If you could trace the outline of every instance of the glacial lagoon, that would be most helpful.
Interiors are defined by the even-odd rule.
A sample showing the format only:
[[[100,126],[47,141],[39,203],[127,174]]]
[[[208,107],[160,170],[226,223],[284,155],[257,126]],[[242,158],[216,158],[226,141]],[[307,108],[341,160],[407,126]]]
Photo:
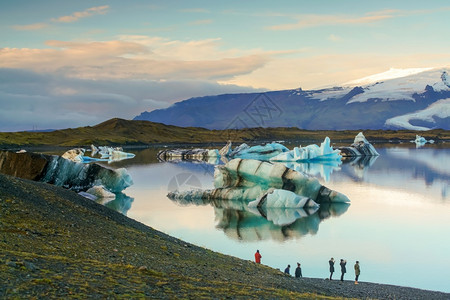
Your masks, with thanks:
[[[112,168],[126,167],[135,184],[125,190],[120,199],[106,205],[160,231],[197,245],[219,252],[252,261],[257,248],[261,251],[263,264],[282,270],[290,263],[293,271],[296,262],[301,262],[304,277],[325,278],[329,276],[328,261],[332,256],[338,262],[342,257],[348,261],[346,280],[354,280],[353,266],[356,260],[360,261],[361,269],[360,282],[366,281],[450,292],[450,189],[450,148],[446,144],[417,147],[413,144],[398,144],[374,145],[381,156],[347,162],[339,166],[305,163],[292,166],[317,178],[324,185],[347,196],[351,201],[350,205],[344,204],[321,205],[318,211],[311,215],[305,215],[286,225],[278,225],[246,209],[245,203],[233,202],[173,201],[166,197],[169,191],[197,188],[213,189],[214,159],[209,162],[193,161],[176,161],[162,162],[155,157],[162,146],[143,149],[126,149],[137,155],[132,159],[109,163],[100,162]],[[340,269],[337,262],[333,279],[339,279]],[[298,144],[285,144],[290,149]]]

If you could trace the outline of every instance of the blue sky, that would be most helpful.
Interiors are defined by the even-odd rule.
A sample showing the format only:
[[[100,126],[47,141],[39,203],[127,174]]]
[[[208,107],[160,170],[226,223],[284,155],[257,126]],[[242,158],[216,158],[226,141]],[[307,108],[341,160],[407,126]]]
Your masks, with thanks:
[[[446,1],[187,1],[0,1],[0,131],[77,127],[96,124],[112,117],[132,118],[143,111],[166,107],[173,103],[190,97],[224,93],[301,88],[308,89],[337,85],[394,68],[448,67],[450,59],[450,40],[447,32],[450,26],[450,3]]]

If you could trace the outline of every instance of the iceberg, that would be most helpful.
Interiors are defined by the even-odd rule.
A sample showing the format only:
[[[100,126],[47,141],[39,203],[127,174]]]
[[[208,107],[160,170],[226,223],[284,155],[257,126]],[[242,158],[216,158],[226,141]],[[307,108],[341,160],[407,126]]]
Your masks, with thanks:
[[[89,163],[99,161],[104,161],[111,162],[118,161],[135,157],[135,154],[123,152],[121,147],[115,148],[103,146],[98,148],[91,144],[91,156],[85,156],[86,150],[81,148],[77,148],[66,151],[62,156],[64,158],[76,162]],[[98,153],[102,156],[98,158],[93,157]]]
[[[214,176],[214,189],[206,190],[196,189],[185,191],[172,191],[167,196],[172,199],[204,199],[209,200],[216,199],[246,201],[252,201],[261,197],[271,188],[286,190],[311,199],[317,203],[332,202],[351,202],[346,196],[338,192],[331,190],[320,184],[318,180],[307,175],[288,168],[282,163],[265,162],[256,160],[235,158],[224,165],[219,165],[215,167]]]
[[[334,149],[330,146],[330,140],[327,136],[322,143],[320,147],[314,144],[303,147],[294,147],[294,149],[290,151],[281,153],[278,155],[271,158],[270,157],[270,161],[287,162],[295,162],[318,161],[334,161],[341,162],[340,150]]]
[[[249,159],[264,160],[268,160],[273,157],[289,151],[289,149],[283,145],[278,143],[273,142],[263,146],[259,145],[251,147],[244,143],[239,146],[230,153],[230,157],[234,158]]]
[[[81,148],[77,148],[66,151],[61,157],[76,162],[82,162],[83,160],[83,156],[85,152],[85,150]]]
[[[323,202],[351,202],[346,196],[338,192],[331,190],[320,184],[318,180],[296,171],[288,168],[282,163],[267,162],[250,159],[244,159],[236,158],[224,165],[216,166],[214,176],[214,184],[215,188],[248,187],[260,186],[262,189],[266,190],[272,187],[278,189],[282,189],[291,191],[299,195],[310,198],[319,204]]]
[[[60,156],[39,154],[30,152],[22,153],[17,153],[10,151],[0,151],[0,172],[17,177],[44,182],[67,188],[77,192],[86,190],[96,185],[102,185],[111,192],[119,192],[132,185],[133,181],[127,170],[123,168],[114,170],[106,168],[97,164],[85,164],[66,159]]]
[[[431,140],[427,140],[423,137],[419,135],[416,135],[416,139],[414,141],[410,141],[415,143],[417,147],[420,147],[426,144],[427,143],[433,144],[434,142],[434,140],[430,139]]]
[[[337,148],[341,151],[341,155],[345,157],[362,156],[379,156],[379,154],[373,146],[365,137],[362,132],[359,132],[357,136],[355,138],[353,144],[349,147],[341,147]]]
[[[96,198],[105,199],[109,199],[109,201],[114,200],[116,196],[115,194],[107,190],[104,186],[100,185],[96,185],[88,189],[86,192],[96,197]]]

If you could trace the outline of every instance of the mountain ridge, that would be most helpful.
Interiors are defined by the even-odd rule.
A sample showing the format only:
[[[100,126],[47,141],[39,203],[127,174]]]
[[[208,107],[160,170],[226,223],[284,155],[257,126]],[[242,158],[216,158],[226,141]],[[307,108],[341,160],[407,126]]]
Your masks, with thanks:
[[[305,90],[299,89],[253,93],[226,94],[191,98],[178,102],[167,108],[142,113],[133,120],[146,120],[170,125],[203,127],[210,129],[232,129],[258,127],[296,127],[308,130],[407,129],[411,130],[450,129],[450,110],[444,108],[439,117],[427,114],[423,119],[421,113],[437,101],[450,98],[450,88],[447,84],[448,78],[447,69],[433,69],[410,75],[376,82],[363,86],[349,86],[335,87],[317,90]],[[414,114],[414,118],[409,119],[401,118],[402,122],[387,122],[388,119]]]

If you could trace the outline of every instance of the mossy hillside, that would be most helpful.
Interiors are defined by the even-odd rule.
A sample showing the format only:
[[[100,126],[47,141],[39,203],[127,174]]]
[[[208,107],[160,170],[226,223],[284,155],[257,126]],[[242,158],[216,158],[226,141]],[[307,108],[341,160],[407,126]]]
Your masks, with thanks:
[[[91,144],[100,145],[146,145],[158,143],[181,143],[186,144],[193,143],[224,143],[228,140],[235,142],[287,140],[322,141],[326,135],[333,141],[342,141],[351,142],[360,130],[329,131],[325,130],[310,131],[292,127],[288,128],[248,128],[237,130],[209,130],[204,128],[186,127],[180,127],[145,121],[133,121],[114,118],[95,126],[91,126],[58,130],[50,132],[0,132],[0,146],[45,146],[87,146]],[[437,141],[450,141],[450,131],[437,129],[424,132],[405,130],[364,130],[365,137],[372,142],[393,140],[404,141],[414,140],[417,133],[428,139],[433,139]]]
[[[99,297],[128,298],[236,298],[335,299],[292,284],[292,279],[269,267],[231,257],[189,244],[161,233],[64,189],[46,184],[19,179],[0,174],[0,280],[4,283],[0,287],[0,298],[76,298]]]

